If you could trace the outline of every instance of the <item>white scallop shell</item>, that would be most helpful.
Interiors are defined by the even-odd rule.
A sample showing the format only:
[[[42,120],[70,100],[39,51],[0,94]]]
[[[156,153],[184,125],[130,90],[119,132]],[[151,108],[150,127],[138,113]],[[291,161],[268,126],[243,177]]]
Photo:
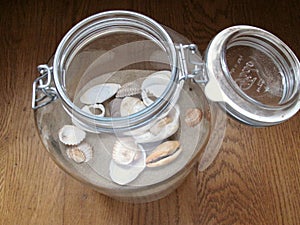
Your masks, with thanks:
[[[159,71],[150,75],[146,78],[142,84],[142,93],[141,93],[143,101],[146,106],[148,106],[153,103],[156,98],[160,97],[166,88],[170,81],[171,73],[170,71]]]
[[[98,103],[91,105],[86,105],[81,109],[84,111],[90,114],[95,115],[101,117],[103,117],[105,114],[105,107],[101,104],[96,104]]]
[[[141,172],[145,169],[146,165],[146,156],[145,152],[141,147],[141,151],[138,152],[133,162],[127,165],[121,165],[117,164],[114,160],[111,160],[110,165],[110,176],[113,182],[114,182],[121,185],[125,185],[131,182],[137,178]]]
[[[160,141],[165,139],[173,135],[178,130],[179,126],[179,122],[180,110],[177,104],[171,110],[168,115],[172,120],[171,122],[167,123],[166,122],[163,126],[157,127],[154,128],[156,129],[151,129],[151,128],[146,132],[140,135],[133,136],[133,137],[136,141],[136,143],[147,143]],[[157,124],[156,122],[153,126],[154,126],[158,125]],[[155,131],[155,132],[152,131],[156,130]]]
[[[84,142],[77,146],[69,147],[66,151],[67,156],[71,159],[75,161],[76,163],[80,163],[87,162],[91,159],[92,159],[93,155],[93,150],[91,145],[87,143]]]
[[[120,113],[122,117],[124,117],[138,112],[139,111],[140,111],[146,107],[143,102],[139,99],[134,97],[125,97],[122,101],[120,107]]]
[[[60,141],[66,145],[77,145],[83,141],[86,135],[86,133],[82,130],[75,126],[71,125],[64,125],[59,131],[59,135],[58,133],[59,139]]]
[[[103,83],[105,84],[100,84],[92,87],[85,92],[80,98],[80,101],[85,104],[92,105],[96,103],[102,103],[116,94],[116,93],[120,87],[120,85],[115,83]]]
[[[131,163],[134,159],[137,153],[138,150],[139,152],[138,146],[135,144],[134,139],[127,140],[123,139],[121,139],[116,141],[113,147],[112,158],[115,162],[121,165],[127,165]]]

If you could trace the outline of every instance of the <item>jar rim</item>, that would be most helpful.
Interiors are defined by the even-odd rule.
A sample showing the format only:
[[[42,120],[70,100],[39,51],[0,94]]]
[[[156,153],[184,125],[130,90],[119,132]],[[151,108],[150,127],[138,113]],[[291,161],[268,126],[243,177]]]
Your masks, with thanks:
[[[226,102],[226,111],[239,120],[250,125],[259,126],[266,126],[278,124],[288,119],[298,112],[300,105],[300,65],[298,59],[289,47],[282,41],[274,35],[260,28],[244,25],[233,26],[220,32],[211,42],[205,55],[208,76],[218,89],[222,98],[217,100]],[[231,75],[226,57],[227,50],[234,46],[240,47],[249,45],[253,49],[268,51],[270,59],[278,62],[280,68],[284,70],[287,74],[280,74],[282,77],[282,84],[287,92],[287,96],[282,96],[282,100],[276,105],[264,104],[256,100],[251,96],[241,90],[241,89],[233,79]],[[207,85],[205,91],[210,99],[209,89],[211,85]],[[239,69],[243,67],[241,65]]]
[[[113,128],[113,132],[115,132],[119,129],[124,130],[137,126],[137,127],[141,126],[147,120],[153,119],[153,116],[158,114],[166,108],[172,103],[176,89],[174,84],[178,81],[177,54],[173,41],[167,31],[158,23],[152,19],[144,15],[135,12],[122,10],[114,10],[99,13],[91,16],[83,20],[70,29],[60,42],[55,53],[53,64],[53,70],[54,82],[59,96],[62,100],[64,107],[68,114],[75,117],[80,121],[82,120],[88,124],[92,124],[93,128],[96,128],[102,132],[110,132]],[[101,23],[108,23],[116,20],[120,18],[124,20],[128,19],[128,26],[133,25],[130,23],[138,22],[140,26],[144,26],[148,33],[150,28],[163,39],[163,44],[168,48],[171,71],[171,78],[169,83],[161,97],[157,99],[154,103],[137,113],[124,117],[118,117],[114,118],[108,117],[100,117],[86,113],[73,103],[67,95],[65,90],[64,90],[62,81],[64,78],[60,77],[66,75],[64,70],[62,67],[62,61],[66,61],[67,56],[65,52],[67,48],[70,48],[70,42],[78,41],[77,37],[80,32],[83,32],[86,27]]]

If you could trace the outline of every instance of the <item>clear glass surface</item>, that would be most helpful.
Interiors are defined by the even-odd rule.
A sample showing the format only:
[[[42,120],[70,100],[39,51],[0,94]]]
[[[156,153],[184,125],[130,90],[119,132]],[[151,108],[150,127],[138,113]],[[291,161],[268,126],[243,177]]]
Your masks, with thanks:
[[[289,47],[278,38],[272,34],[264,30],[255,27],[247,26],[235,26],[226,29],[219,33],[211,42],[206,52],[205,60],[206,62],[206,70],[210,79],[206,89],[207,96],[216,100],[225,102],[226,111],[241,121],[254,126],[268,126],[280,123],[288,119],[297,113],[300,107],[300,65],[298,59]],[[219,97],[215,97],[213,92],[216,88]]]
[[[35,111],[35,117],[38,129],[43,142],[50,155],[61,168],[75,178],[89,185],[104,194],[123,201],[138,202],[152,201],[166,195],[176,188],[185,178],[202,155],[210,137],[212,123],[215,119],[215,114],[211,113],[213,103],[208,102],[199,85],[192,80],[180,81],[179,76],[181,69],[178,65],[177,52],[172,52],[175,48],[174,44],[166,31],[154,22],[140,15],[117,12],[88,19],[71,30],[62,41],[55,54],[53,68],[56,87],[60,98],[50,104]],[[126,97],[116,97],[116,92],[101,103],[105,109],[104,117],[95,115],[82,109],[90,104],[82,101],[82,96],[95,86],[106,84],[116,84],[122,87],[131,82],[141,81],[141,89],[146,90],[149,84],[151,89],[153,74],[162,71],[162,75],[169,74],[166,78],[161,75],[154,79],[154,87],[158,83],[160,96],[150,96],[148,100],[153,102],[141,109],[128,116],[116,115],[111,107],[113,101],[123,101],[127,98],[134,98],[145,104],[142,92]],[[68,134],[61,131],[68,125],[74,125],[86,133],[85,138],[78,144],[71,146],[62,141]],[[115,155],[122,159],[124,152],[120,155],[116,154],[117,143],[122,143],[122,150],[129,146],[135,146],[135,156],[129,164],[117,161]],[[179,142],[180,146],[175,152],[169,152],[164,156],[164,151],[173,150],[168,147],[161,148],[156,159],[159,163],[152,166],[146,161],[160,145],[169,142]],[[76,161],[81,155],[70,156],[71,149],[79,148],[82,143],[87,143],[92,149],[92,156],[88,160]],[[187,122],[187,112],[192,108],[197,113]],[[104,96],[105,92],[97,91],[96,97]],[[135,107],[133,102],[129,108]],[[132,180],[132,174],[137,175]]]

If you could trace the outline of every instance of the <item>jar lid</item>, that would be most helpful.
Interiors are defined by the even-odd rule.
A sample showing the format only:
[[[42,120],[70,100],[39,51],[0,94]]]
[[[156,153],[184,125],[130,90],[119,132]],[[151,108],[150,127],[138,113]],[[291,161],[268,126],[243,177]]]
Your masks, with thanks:
[[[237,119],[250,125],[259,126],[266,126],[278,124],[288,119],[297,113],[300,107],[300,65],[298,59],[289,47],[274,35],[264,30],[255,27],[241,25],[228,28],[219,33],[211,42],[208,48],[205,56],[206,66],[206,70],[209,80],[205,88],[205,94],[210,100],[220,102],[225,102],[226,111]]]

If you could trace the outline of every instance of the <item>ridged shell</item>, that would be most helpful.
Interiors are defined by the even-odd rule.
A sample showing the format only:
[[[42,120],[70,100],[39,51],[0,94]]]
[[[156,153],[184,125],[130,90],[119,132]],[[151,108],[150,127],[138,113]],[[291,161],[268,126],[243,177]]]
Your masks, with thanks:
[[[90,105],[92,105],[96,103],[102,103],[116,94],[116,93],[120,87],[120,85],[115,83],[103,83],[105,84],[100,84],[92,87],[85,92],[80,98],[80,101],[85,104]]]
[[[132,142],[125,140],[117,140],[113,147],[112,158],[115,162],[121,165],[127,165],[131,163],[134,159],[136,155],[139,150],[135,143],[132,141],[135,141],[131,139]]]
[[[125,185],[131,182],[137,178],[141,172],[145,169],[146,165],[145,160],[146,162],[146,156],[145,152],[142,148],[141,151],[137,152],[137,154],[134,161],[128,165],[121,165],[117,164],[114,160],[111,160],[110,165],[110,176],[113,182],[114,182],[120,185]]]
[[[59,131],[59,135],[58,133],[59,139],[60,141],[66,145],[77,145],[83,141],[86,135],[86,133],[77,127],[72,125],[64,125]]]
[[[200,123],[200,122],[202,118],[202,111],[198,108],[191,108],[187,110],[185,114],[185,122],[189,127],[193,127]]]
[[[143,101],[146,106],[148,106],[153,103],[156,98],[160,97],[166,88],[170,81],[171,73],[170,71],[159,71],[150,75],[146,78],[142,84],[142,93],[141,93]]]
[[[142,90],[141,87],[142,81],[143,83],[144,78],[139,78],[139,79],[126,83],[123,85],[121,87],[118,91],[116,95],[116,97],[120,98],[132,96],[136,95],[141,94]]]
[[[120,109],[121,116],[124,117],[138,112],[139,111],[140,111],[146,107],[143,102],[139,99],[134,97],[126,97],[122,100],[121,104]]]
[[[91,105],[87,105],[82,108],[82,110],[90,114],[95,115],[101,117],[103,117],[105,114],[105,107],[101,104],[96,104],[98,103]]]
[[[151,154],[147,157],[146,162],[147,167],[156,167],[165,165],[170,163],[175,160],[182,151],[179,141],[166,141],[155,148]]]
[[[80,144],[80,145],[72,147],[69,147],[66,151],[68,157],[73,160],[77,163],[79,163],[88,162],[91,158],[92,160],[93,155],[93,151],[92,146],[87,143],[84,142]]]

